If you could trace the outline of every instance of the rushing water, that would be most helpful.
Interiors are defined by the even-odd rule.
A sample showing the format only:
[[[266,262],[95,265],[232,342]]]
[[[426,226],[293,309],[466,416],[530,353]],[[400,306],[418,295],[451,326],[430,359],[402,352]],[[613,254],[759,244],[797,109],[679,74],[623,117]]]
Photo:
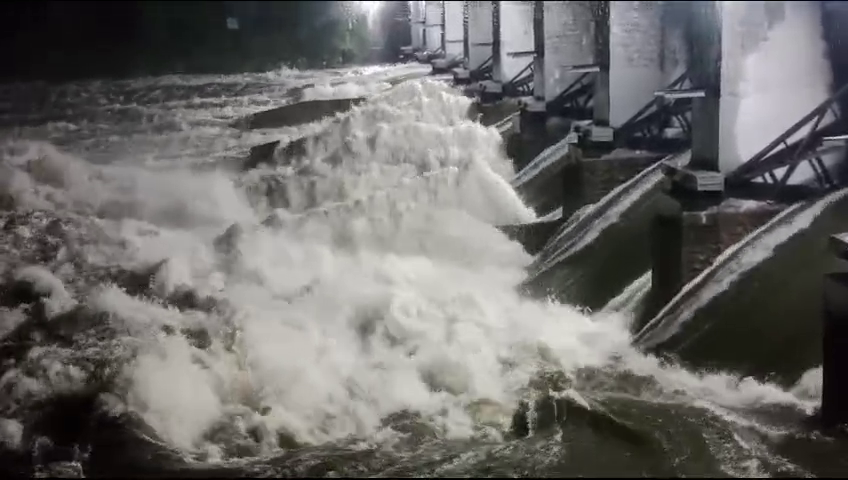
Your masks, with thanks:
[[[533,259],[495,227],[536,218],[509,184],[515,174],[497,130],[466,119],[470,100],[440,82],[414,79],[387,90],[371,85],[410,70],[403,65],[375,71],[285,72],[217,78],[188,76],[56,86],[20,85],[3,87],[16,104],[3,112],[4,125],[29,125],[4,131],[0,156],[0,464],[3,477],[30,472],[95,476],[170,475],[186,476],[365,475],[390,476],[718,475],[723,476],[802,475],[821,472],[797,444],[830,445],[804,429],[801,421],[818,405],[816,370],[782,386],[718,371],[692,371],[633,348],[627,313],[591,313],[557,301],[524,297],[520,288]],[[319,84],[313,99],[358,87],[375,95],[336,121],[273,132],[240,132],[227,126],[238,117],[284,100],[291,89]],[[304,157],[285,167],[239,174],[213,166],[267,140],[292,137],[321,131]],[[276,209],[268,198],[283,194],[288,207]],[[350,83],[328,87],[329,79],[342,76]]]

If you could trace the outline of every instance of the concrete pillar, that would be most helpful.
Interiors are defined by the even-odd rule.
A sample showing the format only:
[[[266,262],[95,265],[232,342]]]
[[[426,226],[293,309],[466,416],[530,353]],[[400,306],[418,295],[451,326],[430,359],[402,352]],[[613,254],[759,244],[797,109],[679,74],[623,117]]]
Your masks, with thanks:
[[[442,1],[430,0],[426,0],[424,5],[425,13],[425,49],[431,52],[434,52],[440,49],[444,50],[444,5]]]
[[[495,81],[503,81],[504,79],[498,78],[502,69],[501,68],[501,42],[500,19],[500,1],[496,0],[492,0],[492,43],[493,65],[493,73]]]
[[[600,70],[595,74],[595,86],[593,98],[593,122],[595,126],[608,127],[610,123],[610,95],[609,91],[610,43],[610,5],[608,0],[593,1],[594,35],[594,49],[595,61]]]
[[[469,29],[470,5],[468,0],[464,0],[463,3],[462,13],[463,19],[463,57],[466,61],[466,66],[470,59],[470,34]]]
[[[440,21],[442,26],[441,31],[441,49],[446,52],[447,50],[447,38],[446,34],[447,26],[446,18],[447,12],[446,13],[447,8],[444,1],[441,2],[441,7],[440,11],[441,15]]]
[[[724,196],[724,178],[720,171],[721,125],[720,121],[722,42],[722,28],[720,3],[709,0],[687,1],[688,13],[686,35],[687,55],[689,59],[689,77],[692,88],[692,138],[691,159],[688,165],[682,168],[668,166],[671,179],[670,193],[683,202],[687,211],[701,210],[720,204]]]
[[[425,47],[424,32],[424,10],[423,1],[417,0],[413,0],[411,3],[411,9],[410,18],[412,42],[413,51],[416,52],[423,50]]]
[[[691,9],[688,25],[688,40],[689,76],[693,89],[704,91],[703,97],[693,98],[692,117],[692,157],[688,168],[692,170],[719,172],[720,121],[721,77],[722,28],[719,2],[708,0],[695,0],[689,2]]]
[[[822,376],[822,401],[819,413],[821,423],[824,428],[831,428],[848,424],[848,271],[841,271],[824,275],[823,289]],[[848,235],[843,234],[831,237],[831,248],[841,259],[848,259]]]
[[[545,40],[544,17],[544,2],[537,0],[534,3],[534,26],[533,24],[535,58],[534,56],[534,100],[545,102]]]

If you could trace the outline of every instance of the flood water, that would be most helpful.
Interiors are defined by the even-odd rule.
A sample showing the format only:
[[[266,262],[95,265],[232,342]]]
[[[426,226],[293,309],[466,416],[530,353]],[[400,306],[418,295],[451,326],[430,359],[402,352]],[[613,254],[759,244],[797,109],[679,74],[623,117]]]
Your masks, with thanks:
[[[604,266],[604,275],[588,279],[607,293],[590,301],[524,296],[522,287],[535,260],[495,227],[534,220],[535,214],[509,186],[515,172],[496,129],[467,119],[470,100],[444,83],[421,78],[390,86],[386,81],[420,67],[407,65],[340,71],[282,71],[240,76],[175,76],[115,82],[2,86],[0,175],[0,469],[5,479],[20,475],[121,476],[794,476],[843,474],[841,446],[805,429],[803,421],[818,405],[821,379],[814,361],[776,380],[746,377],[745,355],[707,371],[691,360],[683,366],[632,346],[629,311],[598,308],[642,273],[643,262]],[[370,99],[334,120],[277,131],[239,131],[228,126],[239,117],[284,102],[294,88],[313,99],[368,94]],[[256,144],[317,133],[306,154],[289,165],[241,172],[225,167]],[[725,348],[726,334],[714,334],[696,345],[699,357]],[[739,322],[758,312],[751,307],[733,316]],[[642,229],[620,228],[622,240]]]

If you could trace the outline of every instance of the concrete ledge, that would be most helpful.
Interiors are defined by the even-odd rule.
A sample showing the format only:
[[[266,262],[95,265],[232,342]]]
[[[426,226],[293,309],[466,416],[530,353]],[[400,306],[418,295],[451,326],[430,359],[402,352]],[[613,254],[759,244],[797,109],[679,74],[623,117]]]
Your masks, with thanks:
[[[433,73],[444,73],[449,72],[456,67],[460,66],[464,59],[460,58],[440,58],[432,61],[431,64],[433,69]]]
[[[534,255],[541,251],[551,237],[559,228],[564,221],[561,217],[560,219],[548,221],[542,221],[524,224],[503,226],[497,227],[511,239],[520,242],[527,253]]]
[[[480,100],[480,102],[485,104],[497,102],[503,99],[503,83],[492,80],[485,80],[479,83],[479,88],[478,93]]]
[[[695,170],[668,163],[663,165],[663,171],[672,181],[693,192],[723,192],[725,183],[723,174],[719,172],[700,170]]]
[[[476,118],[482,124],[486,126],[492,126],[500,122],[515,113],[519,111],[519,106],[517,102],[510,99],[498,102],[490,103],[481,103],[477,102],[473,103],[469,110],[469,117],[473,119]]]
[[[279,128],[309,123],[349,110],[365,100],[364,96],[355,98],[318,100],[300,102],[256,113],[237,121],[233,126],[237,128],[248,129],[256,129]]]
[[[458,85],[467,85],[471,83],[471,74],[469,70],[465,68],[455,68],[452,70],[454,83]]]

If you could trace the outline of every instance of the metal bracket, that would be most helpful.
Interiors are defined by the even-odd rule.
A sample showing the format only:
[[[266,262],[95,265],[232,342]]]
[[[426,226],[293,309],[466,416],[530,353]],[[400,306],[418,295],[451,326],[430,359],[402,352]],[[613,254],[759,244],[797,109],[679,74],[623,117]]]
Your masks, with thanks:
[[[668,90],[662,90],[655,92],[655,96],[668,100],[700,98],[707,97],[704,89],[670,89]]]
[[[600,72],[600,66],[596,64],[586,64],[584,65],[578,65],[561,67],[561,70],[574,73],[595,73]]]
[[[670,162],[665,162],[662,166],[663,172],[674,182],[693,192],[724,192],[725,180],[723,173],[719,172],[689,169]]]

